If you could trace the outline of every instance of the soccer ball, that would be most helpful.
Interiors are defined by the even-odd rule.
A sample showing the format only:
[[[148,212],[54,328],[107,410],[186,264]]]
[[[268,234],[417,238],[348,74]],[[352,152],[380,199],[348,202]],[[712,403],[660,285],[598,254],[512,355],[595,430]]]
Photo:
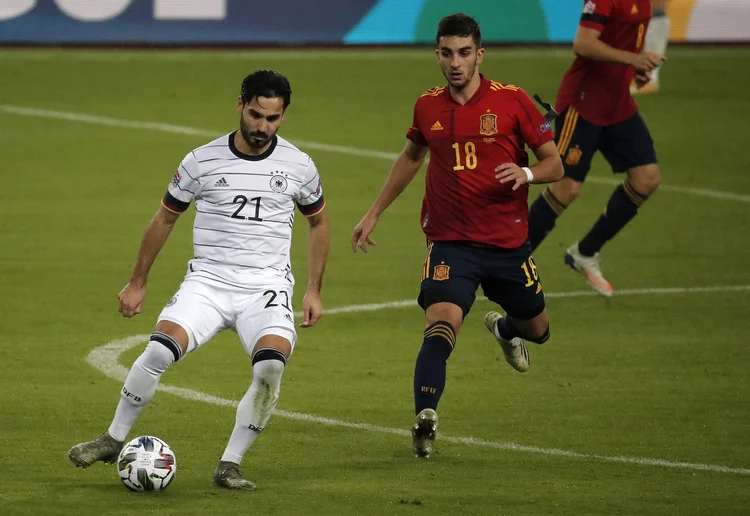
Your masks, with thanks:
[[[119,455],[117,465],[119,477],[123,484],[129,489],[136,492],[162,491],[166,489],[174,479],[177,467],[175,454],[167,444],[159,438],[151,436],[140,436],[130,441],[124,446]]]

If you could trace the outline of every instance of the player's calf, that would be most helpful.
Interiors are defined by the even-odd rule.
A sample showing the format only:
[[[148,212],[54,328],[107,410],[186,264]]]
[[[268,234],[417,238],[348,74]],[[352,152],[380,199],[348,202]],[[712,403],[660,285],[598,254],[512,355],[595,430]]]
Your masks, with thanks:
[[[121,397],[112,422],[107,432],[92,441],[77,444],[70,449],[68,455],[70,459],[76,466],[85,468],[96,462],[114,463],[129,432],[141,411],[150,401],[154,395],[161,377],[168,367],[181,358],[184,347],[172,336],[160,331],[155,331],[143,352],[136,360],[130,370],[121,391]]]
[[[535,333],[525,339],[529,341],[538,344],[542,344],[546,343],[549,339],[551,335],[550,331],[549,326],[545,326],[547,327],[540,333]]]
[[[254,490],[255,486],[242,478],[238,468],[245,454],[266,426],[278,402],[281,382],[287,359],[285,354],[274,348],[261,348],[256,351],[253,356],[253,379],[250,387],[240,402],[237,409],[235,426],[214,476],[214,484],[229,489]],[[276,336],[267,336],[263,339],[281,339]],[[263,338],[258,345],[262,346]]]
[[[570,178],[564,178],[559,181],[548,186],[537,198],[531,206],[529,212],[529,241],[533,251],[555,227],[557,218],[561,216],[566,209],[579,195],[582,183]]]
[[[502,326],[506,328],[511,325],[515,326],[520,337],[527,341],[533,342],[538,344],[542,344],[549,340],[550,335],[549,322],[546,309],[535,317],[528,319],[521,319],[517,317],[504,317]]]
[[[585,274],[590,283],[602,293],[602,289],[596,287],[597,278],[601,275],[598,260],[598,254],[603,246],[623,229],[637,214],[640,208],[660,184],[661,180],[657,164],[634,167],[628,173],[628,179],[615,189],[608,202],[606,209],[589,231],[579,243],[567,250],[566,263],[576,270]]]
[[[420,413],[427,408],[435,410],[445,387],[447,361],[454,347],[456,339],[456,333],[452,324],[446,321],[437,321],[427,327],[424,333],[424,339],[415,365],[414,386],[415,412]]]
[[[157,331],[152,335],[149,343],[142,354],[136,360],[129,372],[121,392],[121,398],[108,431],[109,435],[120,441],[124,441],[141,411],[152,399],[157,389],[161,377],[168,367],[181,358],[181,347],[175,339],[164,333]]]

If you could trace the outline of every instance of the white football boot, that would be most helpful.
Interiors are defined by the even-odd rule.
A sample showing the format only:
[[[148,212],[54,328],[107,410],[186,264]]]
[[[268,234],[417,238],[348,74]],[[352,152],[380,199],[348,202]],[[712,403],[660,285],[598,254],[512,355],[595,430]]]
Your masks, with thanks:
[[[520,372],[526,372],[530,365],[530,357],[527,349],[522,339],[517,337],[510,340],[503,339],[499,334],[497,330],[497,322],[503,317],[499,312],[491,311],[486,314],[485,319],[485,325],[499,343],[505,356],[506,361],[515,369]]]
[[[568,248],[563,261],[575,271],[583,275],[591,287],[600,294],[610,298],[614,292],[612,285],[602,276],[601,265],[600,253],[597,253],[593,256],[589,257],[581,255],[577,242]]]

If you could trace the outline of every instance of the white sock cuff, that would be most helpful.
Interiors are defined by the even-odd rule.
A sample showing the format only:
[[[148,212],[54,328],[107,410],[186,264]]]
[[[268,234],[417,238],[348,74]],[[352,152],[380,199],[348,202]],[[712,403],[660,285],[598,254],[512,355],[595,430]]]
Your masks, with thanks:
[[[150,338],[150,342],[157,342],[161,344],[165,347],[170,350],[170,351],[174,357],[174,362],[178,361],[182,358],[183,354],[182,348],[176,339],[170,335],[159,331],[155,331]]]
[[[148,344],[144,351],[135,362],[134,366],[138,365],[143,368],[146,372],[152,375],[160,375],[165,372],[167,368],[173,364],[176,360],[174,350],[164,344],[160,341],[154,340],[152,335],[152,339]]]
[[[258,363],[265,361],[279,361],[285,366],[287,362],[287,358],[282,352],[277,349],[273,348],[263,348],[254,353],[252,360],[253,367]]]

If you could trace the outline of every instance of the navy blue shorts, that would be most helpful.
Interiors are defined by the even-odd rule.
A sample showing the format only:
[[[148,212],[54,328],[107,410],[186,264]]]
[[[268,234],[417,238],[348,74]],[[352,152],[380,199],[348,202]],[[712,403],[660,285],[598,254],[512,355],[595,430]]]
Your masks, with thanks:
[[[580,182],[584,181],[590,168],[593,157],[597,150],[601,152],[615,173],[624,172],[634,167],[657,163],[657,159],[652,138],[644,121],[638,112],[625,120],[609,126],[600,126],[592,124],[579,115],[573,107],[569,105],[555,120],[555,140],[564,165],[565,176]]]
[[[425,310],[434,303],[447,302],[458,305],[463,311],[464,317],[468,314],[476,298],[476,290],[481,285],[485,296],[502,307],[505,312],[512,317],[522,319],[531,319],[545,311],[545,301],[537,269],[528,243],[516,249],[481,248],[458,242],[428,242],[428,255],[425,261],[418,303]]]

